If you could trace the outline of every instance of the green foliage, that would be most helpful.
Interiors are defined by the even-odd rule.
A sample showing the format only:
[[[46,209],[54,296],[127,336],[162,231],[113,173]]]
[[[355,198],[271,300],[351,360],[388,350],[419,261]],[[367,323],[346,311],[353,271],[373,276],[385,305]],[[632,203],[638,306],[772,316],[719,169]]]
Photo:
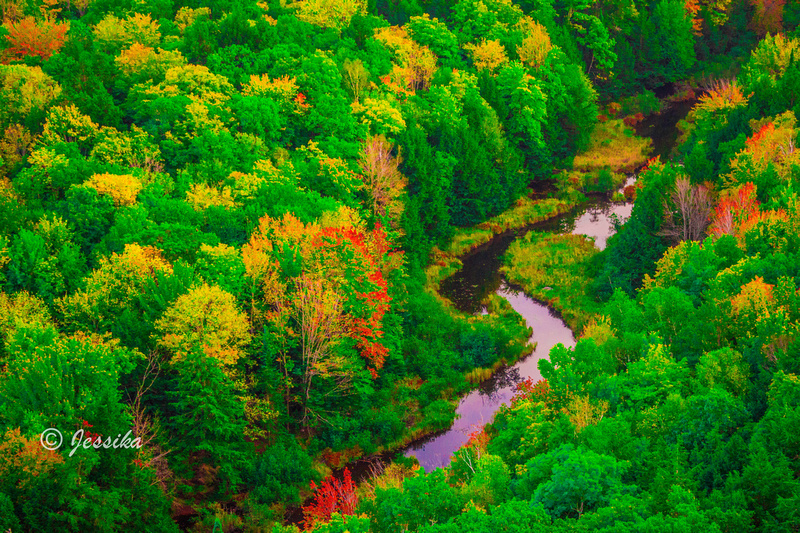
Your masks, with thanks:
[[[223,490],[231,490],[241,481],[240,473],[245,456],[244,428],[246,423],[244,416],[244,404],[234,396],[233,384],[220,368],[217,360],[204,354],[201,349],[190,351],[176,366],[177,375],[174,389],[171,394],[174,400],[170,406],[175,410],[169,424],[182,446],[182,457],[196,459],[207,454],[214,465],[219,468],[218,474],[221,480]]]
[[[531,499],[532,503],[541,503],[552,517],[577,516],[608,504],[613,497],[629,492],[634,488],[623,485],[622,481],[627,465],[612,458],[566,444],[550,452],[540,455],[526,463],[523,473],[514,487],[514,494],[523,499]]]
[[[465,317],[446,307],[431,287],[460,264],[456,256],[501,232],[558,215],[592,192],[612,190],[618,172],[644,164],[648,145],[615,119],[598,124],[598,102],[620,101],[622,115],[659,112],[658,88],[742,63],[738,84],[716,81],[681,124],[683,165],[653,163],[642,173],[633,214],[598,256],[585,238],[532,234],[510,247],[508,276],[557,309],[581,337],[573,350],[558,345],[540,366],[547,383],[517,395],[485,431],[491,439],[449,473],[436,472],[377,487],[361,506],[367,516],[334,516],[319,531],[790,531],[797,518],[799,340],[796,129],[791,121],[800,100],[796,6],[791,2],[765,19],[764,6],[724,0],[636,2],[470,0],[301,2],[79,0],[41,7],[29,2],[4,3],[0,46],[19,41],[17,21],[70,25],[64,43],[52,57],[5,53],[0,66],[0,418],[0,530],[176,531],[171,515],[199,514],[193,528],[269,530],[290,504],[299,504],[322,462],[386,451],[452,422],[457,397],[474,377],[520,357],[529,330],[494,296],[486,317]],[[694,184],[708,183],[715,203],[746,182],[755,184],[760,213],[729,233],[668,250],[660,229],[676,178],[686,172]],[[135,427],[148,441],[143,450],[45,452],[36,439],[43,428],[72,429],[85,420],[105,436]],[[364,141],[383,134],[401,177],[365,170]],[[295,307],[312,273],[325,290],[302,318]],[[560,199],[540,200],[527,188],[545,189],[556,174]],[[384,217],[373,208],[390,193],[394,212]],[[32,34],[30,49],[38,50],[46,36]],[[766,26],[780,31],[755,42]],[[569,169],[588,171],[579,183]],[[766,135],[770,122],[781,135]]]

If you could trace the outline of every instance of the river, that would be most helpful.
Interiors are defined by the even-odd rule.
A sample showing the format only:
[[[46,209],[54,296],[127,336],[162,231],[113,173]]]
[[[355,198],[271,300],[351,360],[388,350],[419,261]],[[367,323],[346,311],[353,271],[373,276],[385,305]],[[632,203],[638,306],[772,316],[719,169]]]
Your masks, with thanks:
[[[606,197],[595,197],[570,212],[550,220],[496,236],[490,241],[462,258],[463,267],[440,284],[440,293],[451,301],[462,312],[473,314],[486,312],[482,303],[490,293],[495,293],[505,298],[534,331],[529,341],[535,348],[531,354],[510,367],[503,368],[488,380],[462,398],[456,410],[457,418],[448,430],[431,435],[411,444],[404,452],[405,457],[415,457],[426,471],[448,466],[454,452],[467,442],[469,434],[489,422],[501,405],[508,403],[520,381],[530,377],[535,381],[542,379],[537,365],[542,358],[547,358],[552,347],[560,343],[572,348],[575,344],[574,335],[558,315],[545,305],[525,295],[522,291],[506,282],[499,271],[506,251],[513,241],[530,231],[543,231],[578,234],[593,238],[597,247],[602,250],[614,230],[612,215],[624,220],[631,215],[633,203],[613,203]],[[658,155],[664,160],[668,157],[678,137],[677,123],[687,115],[694,102],[676,102],[667,105],[661,113],[649,117],[636,127],[637,135],[649,137],[653,140],[653,156]],[[636,180],[633,174],[626,185]]]
[[[440,294],[450,299],[460,311],[473,314],[486,312],[481,302],[492,292],[505,298],[534,331],[529,341],[536,346],[532,353],[512,366],[504,368],[461,399],[456,411],[458,417],[449,430],[429,436],[415,443],[404,452],[407,457],[416,457],[422,467],[427,471],[448,465],[454,452],[468,441],[469,434],[489,422],[502,404],[507,404],[515,392],[517,383],[529,377],[535,381],[541,378],[538,368],[539,359],[548,357],[551,348],[560,343],[571,348],[576,343],[573,334],[560,317],[545,305],[525,295],[521,290],[508,284],[499,271],[503,257],[512,241],[530,231],[544,231],[579,234],[594,238],[596,247],[603,249],[609,236],[613,234],[612,214],[625,220],[632,212],[632,203],[613,203],[604,198],[592,198],[588,203],[554,219],[499,235],[484,245],[462,258],[463,268],[440,284]]]

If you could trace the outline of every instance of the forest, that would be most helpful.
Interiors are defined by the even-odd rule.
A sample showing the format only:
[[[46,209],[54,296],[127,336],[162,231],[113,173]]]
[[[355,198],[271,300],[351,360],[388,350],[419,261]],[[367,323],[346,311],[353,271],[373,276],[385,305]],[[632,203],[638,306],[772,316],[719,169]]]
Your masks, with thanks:
[[[401,533],[588,532],[800,532],[800,28],[800,2],[771,0],[0,0],[0,532],[72,531]],[[561,314],[578,339],[574,348],[558,344],[539,365],[543,380],[521,380],[513,398],[452,457],[448,467],[427,472],[401,451],[422,437],[451,427],[459,397],[497,370],[530,354],[526,321],[495,294],[480,317],[459,312],[437,289],[470,251],[506,231],[554,218],[598,195],[611,196],[634,171],[637,181],[615,195],[635,202],[601,252],[587,239],[532,232],[514,242],[505,258],[504,275]],[[680,102],[692,103],[670,153],[656,155],[635,128]],[[380,457],[383,466],[368,473],[356,469],[359,460]]]

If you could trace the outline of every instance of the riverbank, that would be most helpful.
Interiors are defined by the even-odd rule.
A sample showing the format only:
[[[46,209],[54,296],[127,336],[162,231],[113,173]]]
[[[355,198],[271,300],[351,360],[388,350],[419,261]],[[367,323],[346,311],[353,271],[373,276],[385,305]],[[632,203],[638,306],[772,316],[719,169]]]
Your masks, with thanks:
[[[429,266],[426,270],[426,290],[451,306],[453,305],[439,294],[439,284],[460,269],[463,265],[461,258],[490,241],[496,236],[505,232],[548,220],[565,213],[579,205],[581,200],[568,201],[556,198],[536,199],[524,195],[508,210],[472,228],[459,229],[445,250],[434,248]]]
[[[576,335],[596,316],[600,306],[587,292],[592,279],[588,271],[590,262],[600,251],[595,245],[594,241],[582,235],[544,233],[532,231],[512,243],[506,255],[501,271],[508,281],[521,287],[527,295],[544,303],[559,313],[564,321]]]

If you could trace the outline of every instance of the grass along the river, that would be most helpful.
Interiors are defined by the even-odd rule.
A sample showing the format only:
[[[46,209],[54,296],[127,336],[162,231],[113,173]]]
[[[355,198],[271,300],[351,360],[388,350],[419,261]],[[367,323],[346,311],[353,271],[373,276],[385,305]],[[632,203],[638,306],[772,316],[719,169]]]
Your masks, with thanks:
[[[573,170],[587,172],[598,171],[602,169],[608,169],[614,172],[631,172],[645,163],[652,148],[651,139],[636,136],[633,130],[627,126],[619,118],[597,124],[592,134],[588,150],[575,156],[573,163]]]
[[[592,280],[588,270],[591,260],[599,251],[591,240],[582,235],[558,234],[532,231],[511,244],[505,257],[504,265],[501,269],[507,280],[514,284],[521,286],[526,294],[547,304],[559,312],[565,323],[577,334],[593,319],[599,310],[599,304],[587,294],[587,289]]]

